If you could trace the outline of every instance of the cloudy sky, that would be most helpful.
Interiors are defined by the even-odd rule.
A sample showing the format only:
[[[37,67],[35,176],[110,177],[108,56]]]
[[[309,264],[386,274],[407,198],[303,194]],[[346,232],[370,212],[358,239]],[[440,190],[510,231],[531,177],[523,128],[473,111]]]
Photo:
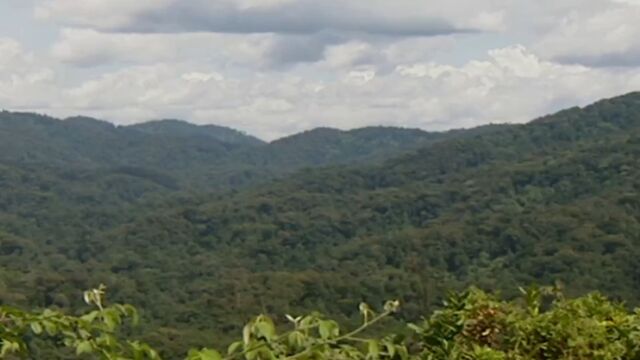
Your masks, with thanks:
[[[238,128],[268,140],[322,125],[346,129],[371,125],[392,125],[437,130],[471,126],[493,122],[522,122],[549,112],[640,89],[640,0],[151,0],[0,0],[0,108],[19,111],[35,111],[61,117],[84,114],[122,124],[161,118],[178,118],[201,124],[212,123]]]

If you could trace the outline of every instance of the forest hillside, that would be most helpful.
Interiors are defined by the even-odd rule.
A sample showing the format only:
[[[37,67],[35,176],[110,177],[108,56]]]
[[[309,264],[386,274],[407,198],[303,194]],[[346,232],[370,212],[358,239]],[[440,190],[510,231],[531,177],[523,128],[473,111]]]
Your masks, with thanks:
[[[361,321],[358,303],[380,304],[394,298],[404,304],[389,325],[390,330],[404,322],[415,322],[441,304],[448,290],[462,290],[472,285],[514,298],[520,285],[562,283],[568,296],[579,296],[595,290],[633,306],[640,297],[637,259],[640,255],[640,94],[632,93],[581,108],[568,109],[521,125],[498,125],[442,133],[390,128],[371,128],[349,131],[319,129],[267,144],[240,132],[214,127],[202,128],[173,120],[121,128],[92,119],[76,118],[62,121],[35,114],[0,113],[0,286],[0,302],[30,309],[52,308],[73,311],[83,306],[78,292],[104,282],[113,301],[126,301],[141,308],[142,325],[135,333],[171,357],[188,347],[206,344],[213,338],[220,344],[230,344],[251,316],[261,313],[273,315],[321,312],[349,327]]]

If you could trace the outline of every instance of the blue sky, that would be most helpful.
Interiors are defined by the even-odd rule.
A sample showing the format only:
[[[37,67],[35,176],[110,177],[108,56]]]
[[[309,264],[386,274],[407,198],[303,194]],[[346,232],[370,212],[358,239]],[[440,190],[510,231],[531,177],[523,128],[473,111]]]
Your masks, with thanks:
[[[34,111],[61,117],[83,114],[122,124],[165,118],[178,118],[201,124],[213,123],[237,128],[269,140],[318,126],[350,128],[374,125],[406,126],[434,130],[473,126],[494,122],[521,122],[568,106],[583,105],[603,97],[613,96],[640,88],[640,0],[550,0],[528,1],[496,0],[170,0],[0,0],[0,107],[11,110]]]

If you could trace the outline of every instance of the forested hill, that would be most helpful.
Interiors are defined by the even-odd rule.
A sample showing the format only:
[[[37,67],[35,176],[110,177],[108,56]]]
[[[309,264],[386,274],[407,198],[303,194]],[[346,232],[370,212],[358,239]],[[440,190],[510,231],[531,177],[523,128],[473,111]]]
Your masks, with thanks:
[[[0,235],[7,239],[0,250],[0,262],[6,270],[0,300],[14,299],[33,306],[71,306],[75,291],[105,281],[111,288],[111,295],[143,308],[150,327],[143,329],[147,339],[169,350],[215,338],[221,341],[250,315],[261,312],[298,314],[318,309],[346,321],[358,316],[354,310],[362,299],[374,304],[398,296],[404,305],[401,316],[412,320],[436,304],[446,290],[473,284],[507,293],[522,284],[563,282],[570,294],[597,289],[633,304],[640,298],[640,273],[636,267],[640,248],[640,93],[633,93],[580,108],[569,109],[524,125],[496,126],[466,131],[424,136],[420,150],[385,160],[376,158],[385,152],[372,151],[369,164],[309,169],[283,179],[227,193],[185,195],[179,200],[166,198],[157,193],[152,207],[140,202],[112,215],[105,206],[102,221],[108,224],[113,215],[119,219],[109,226],[89,221],[77,230],[64,229],[70,222],[39,221],[26,212],[0,212]],[[314,154],[312,141],[298,141],[295,137],[269,146],[301,145],[292,157],[309,152],[312,164],[330,165],[341,156]],[[54,196],[35,197],[55,211],[57,206],[73,209],[82,201],[67,206],[63,181]],[[336,135],[364,137],[381,130],[374,143],[402,143],[392,133],[378,129]],[[257,155],[249,156],[246,146],[234,155],[257,167],[266,162]],[[318,138],[336,136],[332,130],[321,129],[311,133]],[[34,176],[35,170],[15,175],[17,179]],[[66,235],[61,239],[53,235],[55,228]],[[105,191],[97,184],[94,191]]]
[[[251,146],[265,145],[265,142],[255,137],[248,135],[236,130],[216,125],[206,125],[198,126],[184,121],[172,119],[164,119],[166,120],[151,121],[126,127],[129,129],[134,129],[149,134],[164,136],[177,136],[198,138],[207,137],[224,143]]]
[[[180,120],[160,120],[129,126],[116,126],[107,122],[85,117],[76,117],[62,120],[30,113],[14,113],[5,111],[0,113],[0,164],[19,166],[43,166],[72,171],[100,170],[103,175],[110,172],[132,176],[143,174],[142,178],[163,183],[170,179],[172,184],[182,189],[221,190],[253,184],[307,167],[377,161],[398,155],[439,139],[461,136],[463,132],[433,133],[410,129],[388,128],[368,128],[348,132],[322,129],[306,132],[268,144],[256,138],[232,129],[213,125],[197,126]]]
[[[117,127],[110,123],[89,118],[79,117],[68,119],[64,121],[28,113],[16,113],[2,112],[0,116],[0,159],[4,162],[19,164],[43,164],[68,167],[81,166],[86,167],[133,166],[174,169],[200,165],[204,162],[224,156],[242,144],[238,142],[223,142],[209,135],[203,130],[201,136],[196,136],[175,130],[171,132],[153,132],[134,127]],[[189,127],[185,122],[174,128]]]
[[[259,168],[269,168],[293,170],[308,167],[317,167],[334,165],[365,164],[375,164],[402,154],[411,152],[438,142],[454,139],[461,139],[496,131],[502,127],[501,125],[487,125],[479,128],[429,133],[419,130],[388,127],[369,127],[346,131],[328,128],[319,128],[277,140],[260,149],[246,149],[233,159],[238,162],[250,164]]]

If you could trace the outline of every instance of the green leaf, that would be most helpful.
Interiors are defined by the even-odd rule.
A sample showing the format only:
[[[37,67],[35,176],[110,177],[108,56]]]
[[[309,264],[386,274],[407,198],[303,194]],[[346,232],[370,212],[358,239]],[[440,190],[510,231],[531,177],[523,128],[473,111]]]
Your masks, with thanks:
[[[127,314],[131,319],[132,324],[134,325],[138,325],[139,323],[139,314],[136,308],[130,305],[125,305],[125,308],[127,312]]]
[[[20,350],[20,344],[16,342],[10,341],[6,339],[2,339],[2,347],[0,351],[0,358],[4,358],[6,355],[17,352]]]
[[[76,355],[78,355],[90,353],[93,351],[93,347],[91,343],[88,341],[82,341],[76,345]]]
[[[369,340],[368,343],[368,355],[367,357],[371,359],[379,359],[379,354],[380,352],[378,342],[374,340]]]
[[[248,324],[244,326],[242,334],[243,334],[243,341],[245,345],[249,343],[251,338],[251,328],[250,324]]]
[[[408,323],[410,324],[407,324],[407,327],[417,333],[419,333],[419,334],[424,332],[424,329],[412,323]]]
[[[110,312],[105,312],[104,315],[103,320],[105,324],[109,330],[115,330],[119,322],[119,319],[117,315]]]
[[[204,349],[199,352],[200,360],[222,360],[222,358],[220,354],[216,351],[211,349]]]
[[[78,331],[78,335],[83,339],[87,339],[91,337],[92,336],[90,332],[88,330],[81,328],[80,328],[76,331]]]
[[[247,360],[252,360],[257,359],[257,358],[259,354],[259,350],[257,349],[255,350],[253,350],[246,353],[245,356]]]
[[[46,320],[41,324],[43,324],[46,331],[48,335],[53,336],[57,334],[58,332],[58,326],[54,323],[50,321],[46,321]]]
[[[318,326],[319,333],[322,339],[328,339],[331,335],[331,326],[332,324],[328,321],[323,320],[319,322],[319,328]]]
[[[290,346],[292,346],[298,348],[303,346],[305,340],[305,336],[302,332],[298,331],[294,331],[289,334],[288,338]]]
[[[387,353],[390,358],[392,358],[395,356],[396,350],[395,344],[391,343],[386,343],[385,346]]]
[[[243,345],[244,344],[243,341],[236,341],[229,346],[227,352],[229,355],[237,352]]]
[[[257,322],[256,327],[259,333],[263,336],[269,341],[270,341],[274,338],[276,333],[274,325],[270,322],[267,321]]]
[[[82,316],[81,317],[82,320],[89,322],[93,322],[98,315],[99,315],[99,311],[91,311],[91,312]]]
[[[335,321],[331,320],[323,320],[319,321],[319,328],[318,326],[319,333],[322,339],[327,339],[335,337],[339,335],[339,326]]]
[[[40,323],[36,322],[32,322],[30,325],[30,327],[33,333],[37,335],[41,334],[43,331],[42,325]]]
[[[197,359],[197,358],[199,355],[199,351],[195,349],[190,349],[188,352],[187,356],[187,360],[190,360]]]

